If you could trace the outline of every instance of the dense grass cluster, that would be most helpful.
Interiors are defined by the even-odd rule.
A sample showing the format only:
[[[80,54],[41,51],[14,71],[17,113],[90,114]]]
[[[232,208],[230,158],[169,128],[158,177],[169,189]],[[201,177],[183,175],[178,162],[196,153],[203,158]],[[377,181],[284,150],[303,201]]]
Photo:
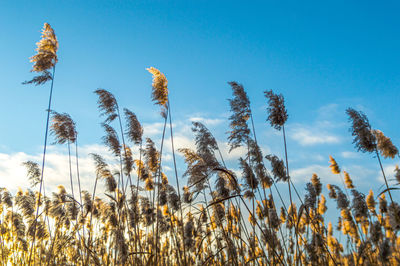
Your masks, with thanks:
[[[153,77],[152,100],[161,107],[161,118],[164,124],[159,148],[150,138],[145,138],[145,133],[136,115],[128,109],[120,109],[114,95],[103,89],[96,90],[100,115],[105,120],[102,124],[105,134],[102,141],[115,157],[112,165],[98,154],[91,154],[96,167],[93,192],[81,189],[79,175],[78,137],[74,122],[69,115],[51,111],[51,93],[50,96],[42,165],[30,161],[25,163],[32,190],[18,191],[14,196],[5,188],[0,189],[0,258],[3,265],[175,265],[400,265],[400,206],[392,198],[393,187],[389,187],[379,157],[398,158],[399,152],[388,137],[378,130],[373,130],[365,114],[350,108],[347,111],[356,148],[360,151],[375,154],[387,187],[380,195],[374,195],[372,189],[367,196],[357,190],[349,174],[341,170],[334,158],[330,157],[331,170],[343,183],[343,187],[327,184],[329,195],[322,195],[322,184],[317,174],[312,175],[304,190],[299,191],[291,181],[286,144],[285,124],[288,118],[283,96],[270,91],[264,92],[268,103],[267,120],[271,126],[282,133],[284,159],[272,154],[264,155],[257,141],[249,99],[242,85],[236,82],[229,82],[234,96],[229,101],[231,111],[228,141],[231,151],[242,146],[247,150],[238,161],[242,174],[238,176],[226,166],[217,142],[205,125],[195,121],[192,128],[196,149],[178,149],[188,167],[181,177],[177,174],[172,122],[168,94],[168,82],[166,76],[155,68],[148,68]],[[51,194],[44,190],[45,160],[48,129],[56,142],[68,148],[71,187],[69,191],[63,185]],[[38,54],[32,58],[37,67],[32,70],[42,74],[28,83],[43,84],[49,81],[53,82],[58,44],[50,25],[45,24],[43,39],[38,45]],[[175,174],[171,180],[164,174],[162,162],[165,136],[168,129],[170,133]],[[325,219],[328,198],[337,202],[338,221],[330,222]],[[282,198],[282,186],[276,186],[280,182],[287,184],[288,200]],[[79,191],[74,191],[73,172],[77,177]],[[98,193],[98,182],[104,183],[105,193]],[[400,183],[400,170],[396,167],[395,177]],[[72,156],[76,164],[72,165]]]

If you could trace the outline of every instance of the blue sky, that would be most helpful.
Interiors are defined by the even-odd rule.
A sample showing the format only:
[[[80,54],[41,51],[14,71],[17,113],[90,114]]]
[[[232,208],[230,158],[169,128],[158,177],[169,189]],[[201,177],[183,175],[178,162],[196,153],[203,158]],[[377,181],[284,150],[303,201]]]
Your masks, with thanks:
[[[188,129],[192,120],[202,120],[223,144],[228,126],[230,89],[227,82],[234,80],[243,84],[251,100],[259,140],[265,152],[283,155],[281,136],[266,123],[266,102],[262,92],[271,89],[284,95],[289,113],[288,132],[290,165],[301,189],[313,172],[317,172],[324,183],[336,181],[329,171],[328,155],[333,155],[342,167],[351,174],[365,193],[375,183],[374,190],[378,192],[380,184],[378,164],[369,154],[356,154],[352,144],[345,109],[351,106],[366,113],[374,127],[383,131],[395,144],[400,145],[399,104],[400,21],[398,15],[400,4],[396,1],[377,2],[373,1],[258,1],[245,4],[239,1],[0,1],[1,58],[0,71],[2,77],[0,85],[2,100],[0,107],[0,154],[3,162],[0,166],[1,185],[24,186],[24,170],[10,169],[26,159],[40,159],[49,86],[20,85],[31,78],[29,57],[33,55],[44,22],[48,22],[55,29],[60,45],[54,88],[54,110],[69,113],[77,123],[83,162],[88,152],[102,149],[98,146],[102,135],[94,91],[98,88],[109,89],[118,98],[120,106],[127,107],[136,113],[152,138],[158,139],[160,118],[157,107],[150,100],[151,76],[144,68],[153,66],[165,73],[169,81],[170,97],[178,145],[190,145],[191,135]],[[65,148],[51,146],[54,184],[64,180],[59,168]],[[384,161],[391,176],[396,160]],[[231,158],[231,168],[237,168],[235,161],[240,154],[238,150]],[[87,185],[93,183],[88,176]],[[86,170],[90,176],[90,166]],[[181,174],[185,166],[180,166]]]

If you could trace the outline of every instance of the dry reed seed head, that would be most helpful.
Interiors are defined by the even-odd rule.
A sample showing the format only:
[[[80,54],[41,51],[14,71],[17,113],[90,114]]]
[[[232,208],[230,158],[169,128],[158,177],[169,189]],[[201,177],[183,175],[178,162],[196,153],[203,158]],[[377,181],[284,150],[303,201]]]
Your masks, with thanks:
[[[330,165],[330,167],[333,174],[340,174],[341,171],[337,163],[333,157],[331,156],[329,156],[330,160],[329,159]]]
[[[114,156],[119,157],[121,154],[121,147],[118,136],[114,128],[109,125],[105,123],[102,123],[102,127],[104,128],[106,135],[102,137],[103,142],[114,155]]]
[[[280,220],[275,209],[268,209],[268,218],[270,222],[272,228],[276,230],[279,226],[281,221]]]
[[[144,156],[146,164],[148,168],[151,172],[154,172],[158,169],[159,163],[160,154],[159,153],[155,147],[155,143],[149,138],[146,138],[146,147],[144,152]]]
[[[104,159],[104,158],[97,154],[93,153],[90,154],[93,159],[95,164],[96,174],[98,175],[108,166]]]
[[[113,94],[106,90],[102,89],[97,89],[97,90],[93,92],[98,95],[99,98],[97,102],[98,103],[98,107],[101,113],[101,116],[106,116],[105,123],[109,123],[116,119],[118,116],[117,112],[118,110],[118,105],[116,100]]]
[[[33,62],[33,66],[31,72],[38,72],[42,74],[34,77],[32,80],[23,82],[23,84],[31,84],[40,85],[45,83],[53,78],[51,74],[48,70],[54,67],[58,60],[57,58],[58,42],[54,31],[48,23],[45,23],[42,32],[42,39],[36,43],[37,47],[36,49],[37,53],[30,58],[30,62]]]
[[[218,172],[217,178],[216,181],[216,190],[218,193],[218,197],[221,198],[226,198],[230,196],[230,194],[231,190],[228,187],[228,183],[225,176],[222,172]]]
[[[333,199],[336,199],[337,197],[337,195],[334,187],[332,186],[334,185],[328,184],[327,183],[327,188],[329,191],[329,197]]]
[[[256,211],[257,217],[261,220],[263,220],[265,218],[264,213],[264,208],[261,206],[260,201],[256,200],[257,204],[256,207]]]
[[[116,190],[117,186],[116,180],[115,180],[114,176],[110,172],[106,170],[103,174],[102,177],[105,181],[106,183],[106,190],[109,192],[114,192]]]
[[[22,212],[25,218],[33,218],[33,216],[35,209],[35,195],[32,191],[28,191],[22,195],[21,196],[18,201],[17,199],[15,199],[15,202]]]
[[[208,217],[206,209],[202,206],[204,205],[200,206],[200,211],[201,215],[200,213],[201,221],[202,223],[206,223],[208,221]]]
[[[177,211],[180,207],[180,202],[179,197],[175,190],[172,186],[168,186],[168,204],[172,210]]]
[[[287,212],[287,221],[286,223],[288,228],[292,228],[295,224],[297,220],[297,208],[295,203],[294,203],[290,205],[289,206]]]
[[[267,171],[263,162],[263,155],[261,149],[257,143],[254,140],[250,139],[248,141],[248,146],[249,150],[248,155],[250,159],[251,164],[253,168],[258,180],[260,180],[261,184],[262,184],[263,188],[268,188],[273,184],[273,180],[272,179],[269,175]]]
[[[370,240],[376,245],[377,245],[379,241],[383,238],[382,228],[380,223],[379,221],[374,221],[370,227]]]
[[[398,165],[396,165],[394,172],[395,172],[395,176],[394,174],[396,180],[399,185],[400,183],[400,170]]]
[[[337,199],[336,197],[337,204],[337,208],[343,210],[348,208],[350,203],[347,197],[339,187],[335,185],[332,185],[332,186],[337,194]]]
[[[139,121],[138,120],[136,115],[132,112],[126,108],[124,108],[124,111],[126,123],[126,127],[127,129],[125,133],[128,137],[129,140],[136,144],[140,144],[142,141],[143,132],[143,128]]]
[[[149,176],[148,170],[144,164],[144,162],[140,160],[134,160],[134,164],[135,162],[138,177],[141,181],[145,181]]]
[[[41,177],[41,171],[38,164],[32,161],[27,161],[22,164],[26,167],[27,171],[27,176],[31,183],[31,187],[35,187],[36,185],[40,183]]]
[[[384,158],[389,158],[387,157],[394,159],[397,154],[398,156],[399,152],[396,146],[392,143],[391,139],[387,137],[379,130],[374,130],[372,131],[377,141],[377,147],[381,154]]]
[[[212,205],[213,215],[218,219],[217,221],[221,223],[225,220],[225,207],[223,203],[222,202],[218,202]],[[214,201],[210,202],[212,203],[216,202]]]
[[[375,211],[376,201],[374,199],[374,195],[372,189],[369,191],[368,197],[367,195],[366,199],[366,203],[369,210],[375,215],[376,215],[376,209]]]
[[[345,181],[346,188],[351,189],[355,188],[353,184],[353,182],[349,174],[347,173],[349,172],[343,171],[344,175],[344,183]]]
[[[151,225],[154,223],[156,215],[155,210],[152,206],[149,199],[145,197],[142,197],[140,206],[141,208],[141,219],[143,219],[144,225],[147,226]]]
[[[364,195],[356,190],[352,188],[351,192],[353,196],[352,204],[352,208],[354,216],[358,222],[364,219],[364,218],[368,218],[368,207],[365,199],[365,195]]]
[[[390,225],[394,231],[396,231],[400,230],[400,206],[398,203],[394,202],[393,202],[389,205],[388,212]]]
[[[376,138],[372,133],[371,126],[368,119],[364,113],[357,111],[351,108],[347,108],[346,112],[349,117],[349,120],[352,124],[350,131],[352,132],[352,136],[354,136],[353,142],[355,145],[358,151],[367,152],[374,152],[377,146],[377,142]]]
[[[147,71],[152,74],[153,79],[152,84],[152,100],[157,104],[166,108],[167,108],[168,98],[168,81],[165,75],[157,69],[153,67],[149,67],[151,68],[146,68]]]
[[[239,158],[240,169],[242,170],[242,176],[245,182],[245,186],[246,186],[248,190],[253,190],[257,188],[259,183],[252,169],[247,162],[241,158]]]
[[[252,213],[249,213],[249,215],[248,220],[250,224],[254,226],[256,223],[256,219]]]
[[[187,203],[191,203],[193,200],[193,193],[191,193],[189,188],[186,186],[184,186],[183,189],[184,193],[183,194],[183,202]]]
[[[192,122],[192,130],[195,135],[195,141],[197,149],[197,152],[200,156],[205,157],[202,155],[214,155],[214,152],[219,149],[218,148],[217,142],[211,133],[205,125],[199,122]]]
[[[182,153],[185,159],[185,163],[187,164],[187,168],[183,176],[188,178],[188,184],[190,187],[194,186],[196,191],[200,191],[205,188],[208,178],[210,169],[211,170],[201,156],[194,151],[190,149],[178,149],[179,152]]]
[[[317,174],[313,173],[311,180],[312,185],[313,185],[315,190],[318,196],[319,195],[320,195],[322,191],[322,182],[321,184],[320,179]]]
[[[367,235],[368,234],[368,230],[370,226],[370,223],[368,219],[363,219],[361,222],[362,233],[363,231],[364,235]]]
[[[388,261],[390,256],[391,256],[392,251],[391,249],[390,240],[386,238],[380,243],[379,248],[379,257],[382,262],[384,262]]]
[[[218,175],[225,179],[225,186],[230,192],[235,191],[235,192],[240,194],[241,190],[240,184],[238,183],[238,179],[236,175],[233,171],[227,169],[223,169],[223,171],[218,171]]]
[[[65,187],[61,185],[60,185],[56,188],[58,188],[58,195],[63,196],[63,201],[65,201],[64,197],[67,193]]]
[[[279,159],[276,155],[269,154],[271,155],[267,155],[265,158],[270,161],[272,169],[272,173],[274,176],[276,182],[282,181],[285,182],[289,181],[289,176],[287,176],[286,169],[283,160]]]
[[[247,144],[249,138],[250,130],[247,123],[248,120],[251,116],[250,102],[248,97],[242,85],[236,82],[232,81],[227,83],[232,87],[233,99],[228,99],[230,106],[231,116],[229,117],[231,130],[229,131],[228,142],[230,146],[229,152],[243,144]]]
[[[342,224],[343,226],[342,219],[339,215],[338,220],[338,222],[336,228],[337,231],[341,231],[342,229]]]
[[[280,94],[276,94],[271,90],[264,92],[265,96],[266,97],[268,101],[268,105],[269,105],[267,109],[268,116],[267,121],[269,121],[272,127],[273,127],[278,130],[281,130],[282,126],[287,122],[288,116],[285,105],[284,101],[284,97]]]
[[[94,206],[92,199],[92,197],[88,191],[84,190],[82,192],[83,206],[86,213],[87,213],[91,212]]]
[[[326,200],[324,196],[324,195],[321,194],[318,206],[318,213],[321,215],[325,214],[326,210],[327,212]]]
[[[305,206],[311,209],[315,207],[317,199],[317,195],[318,196],[312,183],[307,183],[305,189],[307,192],[305,196],[304,202]]]
[[[148,191],[152,191],[154,188],[154,182],[152,178],[147,178],[145,181],[145,189]]]
[[[185,246],[189,249],[193,248],[194,243],[193,237],[194,225],[192,220],[190,220],[186,222],[184,226],[184,230]]]
[[[124,168],[125,173],[128,175],[131,173],[134,166],[134,163],[132,151],[129,146],[123,145],[124,151],[122,154],[123,158]]]
[[[387,203],[386,198],[384,194],[382,194],[379,198],[379,205],[380,213],[382,214],[386,213],[388,209],[387,207]]]
[[[65,113],[61,114],[54,111],[52,111],[52,123],[50,127],[50,130],[51,134],[55,136],[56,142],[56,143],[61,144],[67,143],[67,142],[71,143],[75,143],[77,136],[76,128],[75,123],[69,115]]]

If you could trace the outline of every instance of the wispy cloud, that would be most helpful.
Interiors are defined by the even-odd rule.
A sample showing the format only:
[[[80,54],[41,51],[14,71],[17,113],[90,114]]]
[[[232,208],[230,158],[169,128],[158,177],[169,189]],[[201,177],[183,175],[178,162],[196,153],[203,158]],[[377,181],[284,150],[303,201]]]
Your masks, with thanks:
[[[297,124],[299,125],[292,126],[289,135],[290,138],[296,141],[303,146],[309,146],[323,144],[336,144],[341,142],[341,138],[338,136],[328,133],[328,132],[315,127],[313,128]]]
[[[342,153],[341,151],[341,156],[346,159],[353,159],[358,158],[360,157],[359,153],[354,152],[350,151],[343,151]]]
[[[42,154],[29,154],[22,152],[8,154],[4,153],[0,153],[0,187],[5,187],[11,191],[15,191],[19,187],[26,189],[30,186],[25,167],[21,164],[29,160],[36,162],[40,165],[42,158]],[[70,182],[69,161],[68,156],[63,149],[63,147],[57,146],[50,146],[46,155],[46,163],[44,173],[44,179],[45,189],[47,192],[54,191],[58,185],[64,185],[69,192],[70,188]],[[94,164],[92,159],[89,153],[96,153],[102,155],[110,164],[110,168],[117,168],[116,162],[113,156],[108,152],[106,147],[96,144],[83,146],[79,148],[79,170],[82,190],[92,190],[96,178]],[[72,174],[74,182],[74,190],[78,191],[77,183],[76,164],[75,157],[72,155]]]
[[[225,121],[223,119],[215,118],[207,118],[196,116],[192,117],[191,117],[188,119],[192,122],[200,122],[207,126],[215,126],[219,125]]]

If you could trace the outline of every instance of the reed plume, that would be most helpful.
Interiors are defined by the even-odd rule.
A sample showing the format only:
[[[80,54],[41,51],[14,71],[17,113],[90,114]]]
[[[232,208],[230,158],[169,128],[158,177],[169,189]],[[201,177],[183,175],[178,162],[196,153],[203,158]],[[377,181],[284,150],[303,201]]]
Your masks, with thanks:
[[[56,142],[56,143],[60,144],[64,144],[68,142],[70,143],[74,143],[76,141],[77,135],[75,123],[69,115],[65,113],[61,114],[54,111],[52,111],[52,123],[50,129],[50,133],[55,136]]]
[[[380,151],[389,157],[394,156],[394,154],[398,153],[397,148],[392,144],[390,140],[378,131],[373,131],[367,117],[364,113],[355,110],[351,108],[347,108],[346,112],[349,117],[349,121],[352,123],[352,127],[349,129],[354,137],[353,142],[358,150],[364,152],[375,153],[378,160],[385,183],[386,187],[392,203],[393,203],[393,199],[391,193],[385,173],[381,162],[378,150],[378,140],[376,136],[380,137],[380,147],[385,150]]]
[[[126,120],[127,127],[126,134],[128,136],[129,140],[136,144],[140,144],[142,141],[143,132],[143,128],[139,121],[138,120],[136,115],[128,109],[124,108],[124,112]]]
[[[162,116],[166,118],[166,111],[168,108],[168,81],[165,75],[157,69],[153,67],[149,67],[151,68],[146,68],[147,71],[152,74],[153,79],[152,88],[152,100],[156,103],[154,104],[160,105],[161,109]]]
[[[251,114],[250,107],[250,102],[248,97],[242,85],[236,82],[232,81],[227,83],[231,86],[233,95],[233,99],[229,99],[230,107],[232,114],[229,118],[230,122],[230,126],[231,130],[229,131],[228,142],[230,146],[230,151],[238,147],[243,144],[247,144],[249,138],[250,130],[247,123],[249,119]]]
[[[42,191],[45,162],[47,143],[48,132],[52,97],[54,81],[55,69],[56,64],[58,61],[57,54],[58,46],[58,42],[54,31],[48,23],[45,23],[42,32],[42,38],[37,44],[37,54],[31,57],[29,61],[33,62],[33,66],[31,72],[36,72],[40,74],[32,79],[33,80],[23,82],[23,84],[30,84],[41,85],[51,80],[51,84],[47,112],[46,127],[45,132],[43,156],[42,161],[40,183],[39,194],[39,198],[38,202],[40,202],[40,199]],[[33,231],[34,239],[31,246],[29,255],[29,259],[28,263],[31,263],[32,254],[34,247],[36,235],[36,227],[38,219],[39,211],[39,206],[37,206],[35,219],[33,225]],[[52,73],[50,72],[52,69]]]
[[[281,129],[286,122],[288,118],[288,116],[285,105],[283,96],[279,94],[280,95],[276,94],[271,90],[264,92],[266,99],[267,97],[268,103],[269,105],[267,109],[268,115],[267,122],[268,120],[271,125],[271,126],[278,130],[282,130]]]
[[[117,111],[118,107],[117,102],[113,94],[106,90],[102,89],[97,89],[97,90],[93,92],[98,95],[99,98],[97,103],[100,111],[101,116],[106,116],[105,123],[109,123],[116,119],[118,116]]]
[[[27,170],[27,176],[31,183],[31,187],[35,187],[36,185],[40,183],[41,172],[38,164],[32,161],[27,161],[22,164],[25,166]]]
[[[379,130],[373,130],[373,134],[375,135],[377,142],[377,147],[381,154],[384,158],[389,158],[387,157],[394,159],[397,154],[398,156],[399,152],[396,146],[392,143],[391,139],[387,137]]]
[[[358,151],[367,152],[375,152],[377,142],[376,138],[372,132],[372,129],[368,119],[364,113],[355,110],[351,108],[347,108],[346,112],[349,117],[349,120],[352,124],[350,131],[354,137],[353,141]]]
[[[58,60],[57,56],[58,44],[57,38],[53,29],[48,23],[44,23],[42,31],[42,39],[36,43],[37,47],[36,49],[37,53],[29,59],[31,63],[32,61],[33,65],[31,72],[41,73],[30,81],[26,81],[22,84],[30,84],[41,85],[45,83],[50,80],[53,80],[53,74],[49,70],[55,67]]]

